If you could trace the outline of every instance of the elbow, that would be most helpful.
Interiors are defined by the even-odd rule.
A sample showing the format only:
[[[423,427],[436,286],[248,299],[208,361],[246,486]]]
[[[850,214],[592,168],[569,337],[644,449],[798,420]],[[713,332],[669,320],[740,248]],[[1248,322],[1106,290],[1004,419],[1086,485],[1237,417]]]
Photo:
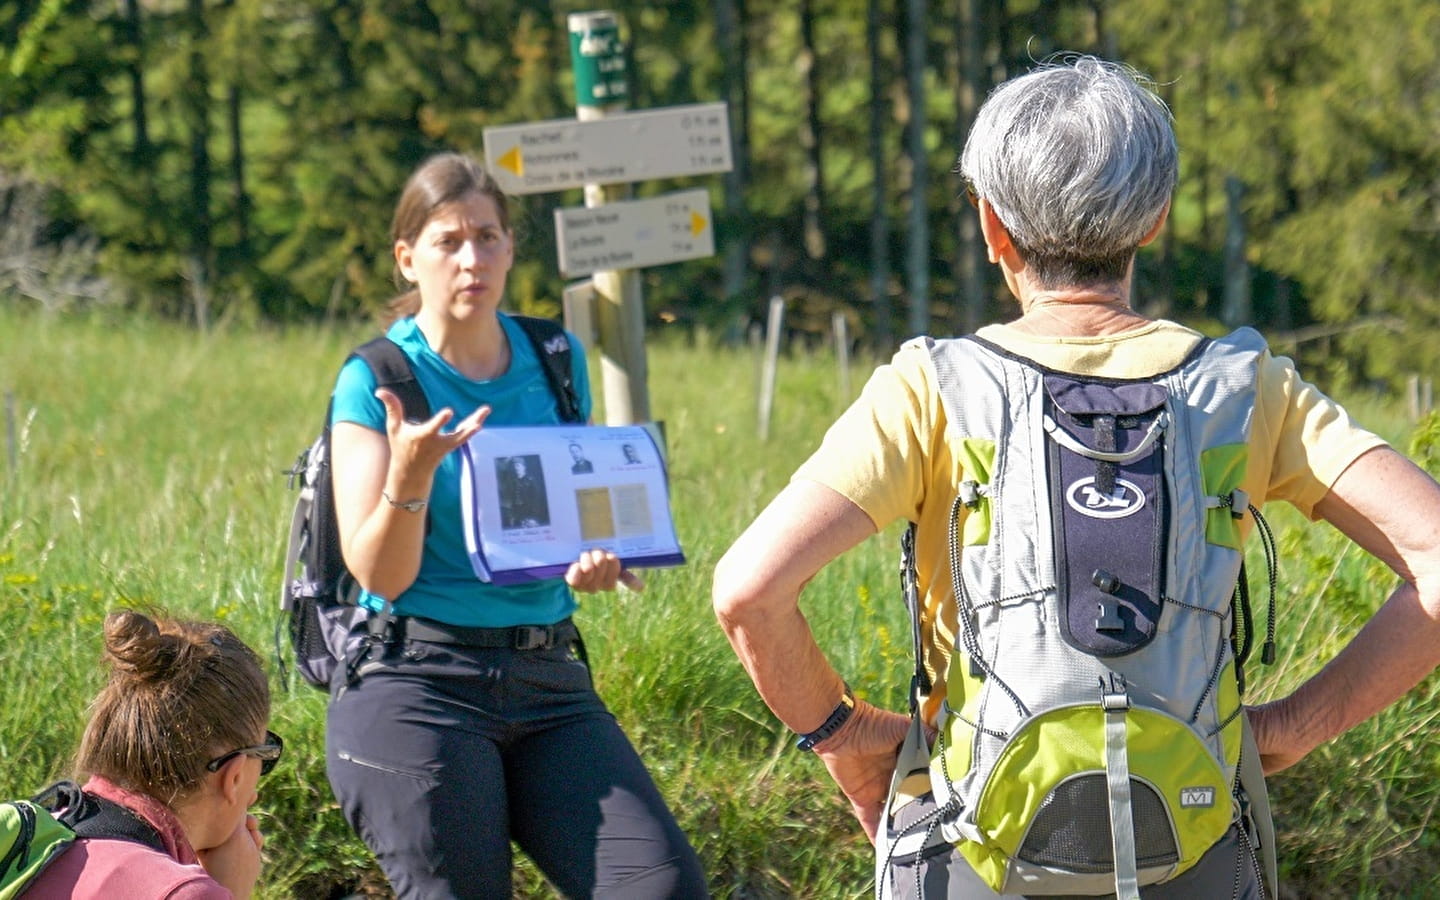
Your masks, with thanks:
[[[757,558],[737,544],[716,565],[712,586],[712,606],[720,626],[733,643],[741,633],[762,633],[774,627],[796,608],[800,589],[770,570],[764,560]]]
[[[1440,628],[1440,572],[1427,572],[1418,573],[1418,577],[1407,574],[1402,575],[1403,580],[1414,593],[1423,612],[1433,625]]]
[[[712,608],[721,627],[727,634],[733,634],[742,627],[747,620],[753,616],[759,607],[760,595],[753,582],[731,554],[727,553],[716,565],[712,581]]]
[[[356,580],[366,592],[376,597],[393,601],[410,588],[414,581],[413,577],[408,580],[375,576],[361,578],[357,576]]]
[[[393,600],[398,597],[413,584],[413,577],[407,580],[393,577],[393,573],[384,573],[377,571],[358,571],[351,569],[351,574],[358,585],[368,593],[375,596]]]
[[[349,554],[343,554],[347,571],[357,584],[368,593],[377,597],[382,597],[393,601],[412,586],[418,574],[418,566],[402,569],[394,565],[385,565],[380,561],[358,553],[352,559]]]

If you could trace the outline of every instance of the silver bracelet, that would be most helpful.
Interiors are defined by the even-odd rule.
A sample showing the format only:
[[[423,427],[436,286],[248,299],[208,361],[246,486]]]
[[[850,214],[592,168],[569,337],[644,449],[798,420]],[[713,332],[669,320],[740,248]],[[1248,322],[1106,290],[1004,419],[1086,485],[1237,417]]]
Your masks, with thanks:
[[[428,505],[428,500],[423,498],[419,498],[406,501],[398,501],[390,497],[387,492],[382,489],[382,497],[392,506],[410,513],[418,513],[423,511]]]

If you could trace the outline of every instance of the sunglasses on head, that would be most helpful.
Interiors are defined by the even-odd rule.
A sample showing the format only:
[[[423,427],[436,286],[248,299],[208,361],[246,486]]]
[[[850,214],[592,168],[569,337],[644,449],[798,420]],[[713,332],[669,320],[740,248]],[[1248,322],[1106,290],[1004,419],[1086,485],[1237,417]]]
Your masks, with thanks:
[[[239,748],[231,751],[208,762],[205,768],[211,772],[218,771],[220,767],[236,756],[251,756],[261,760],[261,775],[267,775],[275,766],[283,753],[283,740],[272,731],[267,730],[264,744]]]

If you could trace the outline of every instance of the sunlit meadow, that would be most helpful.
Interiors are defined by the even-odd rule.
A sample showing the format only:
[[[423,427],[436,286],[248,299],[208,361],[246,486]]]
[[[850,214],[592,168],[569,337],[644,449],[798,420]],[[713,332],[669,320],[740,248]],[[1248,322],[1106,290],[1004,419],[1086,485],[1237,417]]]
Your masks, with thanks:
[[[273,728],[286,737],[286,759],[262,784],[259,812],[268,839],[261,897],[325,898],[359,891],[385,897],[384,882],[338,812],[324,777],[323,694],[290,681],[274,660],[279,578],[291,499],[282,473],[318,427],[334,371],[365,328],[282,330],[223,327],[207,337],[175,325],[101,310],[68,319],[39,315],[6,300],[0,307],[0,397],[5,418],[0,472],[0,793],[18,797],[68,773],[89,700],[100,684],[100,624],[111,607],[152,605],[227,623],[270,661],[277,698]],[[832,353],[792,351],[781,359],[769,439],[756,435],[760,351],[662,329],[649,335],[652,408],[665,423],[671,460],[672,501],[687,565],[648,573],[645,593],[587,597],[579,614],[601,692],[639,748],[707,867],[715,897],[862,898],[872,888],[870,850],[817,760],[793,749],[790,737],[761,704],[716,626],[708,601],[712,564],[810,451],[846,401]],[[1287,891],[1293,897],[1440,897],[1440,846],[1427,830],[1440,783],[1433,679],[1390,711],[1272,780]],[[1321,527],[1272,506],[1281,552],[1278,664],[1251,672],[1252,701],[1283,692],[1335,650],[1381,600],[1394,578]],[[892,528],[828,567],[808,588],[804,604],[821,644],[861,695],[902,709],[909,668],[908,628],[898,592],[896,530]],[[1351,397],[1357,416],[1430,463],[1440,458],[1440,429],[1432,419],[1415,430],[1390,405]],[[522,861],[516,874],[517,896],[552,896],[542,880]],[[852,366],[852,394],[872,363]]]

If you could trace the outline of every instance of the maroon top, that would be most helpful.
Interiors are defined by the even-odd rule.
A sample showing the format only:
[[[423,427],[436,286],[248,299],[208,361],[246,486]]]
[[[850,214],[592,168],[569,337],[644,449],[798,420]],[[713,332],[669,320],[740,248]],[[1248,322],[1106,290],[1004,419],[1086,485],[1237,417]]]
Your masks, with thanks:
[[[202,867],[173,810],[149,796],[122,789],[102,777],[94,776],[84,786],[85,791],[119,804],[143,817],[159,834],[167,852],[163,853],[139,843],[122,839],[79,839],[50,864],[24,895],[29,900],[233,900],[232,893],[208,875]]]

